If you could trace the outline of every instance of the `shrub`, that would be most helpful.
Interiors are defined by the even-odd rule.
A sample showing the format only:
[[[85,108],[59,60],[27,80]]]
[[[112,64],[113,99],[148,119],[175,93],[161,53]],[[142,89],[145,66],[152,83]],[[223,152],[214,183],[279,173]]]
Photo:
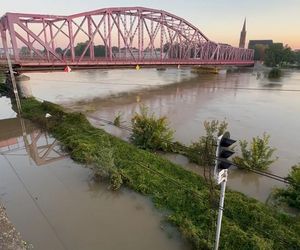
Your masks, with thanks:
[[[271,68],[273,69],[269,72],[268,77],[269,78],[273,79],[271,78],[277,78],[281,77],[282,73],[282,71],[278,68]]]
[[[208,166],[214,165],[217,140],[218,136],[222,135],[228,127],[228,123],[224,121],[220,122],[217,120],[212,120],[211,122],[207,121],[204,122],[205,132],[206,130],[206,135],[199,138],[197,142],[192,143],[190,147],[190,151],[186,153],[187,157],[192,161],[200,165],[210,165]]]
[[[3,96],[8,94],[9,90],[10,90],[8,86],[8,84],[1,83],[1,77],[0,79],[0,96],[2,96],[3,94]]]
[[[248,143],[245,139],[239,142],[241,150],[241,156],[238,156],[233,159],[233,162],[239,166],[239,167],[249,169],[253,169],[266,170],[271,164],[277,160],[277,156],[276,158],[272,158],[272,156],[276,149],[269,146],[269,142],[270,136],[265,133],[264,133],[262,138],[258,137],[259,136],[252,138],[252,143],[251,141],[250,147],[248,147]]]
[[[280,201],[285,202],[290,206],[295,208],[300,209],[300,163],[296,164],[298,165],[293,166],[287,178],[288,179],[290,183],[287,189],[278,189],[275,194],[275,198],[276,198]]]
[[[157,118],[153,113],[150,114],[147,107],[141,106],[140,110],[141,110],[140,114],[136,112],[132,120],[132,130],[131,141],[137,146],[143,149],[168,151],[171,148],[172,144],[174,131],[169,128],[169,124],[167,119],[165,116]]]
[[[119,127],[121,126],[122,120],[122,114],[123,113],[119,112],[115,115],[115,117],[113,122],[114,126]]]

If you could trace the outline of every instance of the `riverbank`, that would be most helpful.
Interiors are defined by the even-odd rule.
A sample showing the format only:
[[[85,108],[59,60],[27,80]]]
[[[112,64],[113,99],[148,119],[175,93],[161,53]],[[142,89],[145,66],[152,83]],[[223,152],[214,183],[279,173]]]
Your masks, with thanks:
[[[15,228],[9,220],[5,211],[5,209],[0,203],[0,246],[1,250],[26,250],[26,242],[22,240],[22,239],[20,235],[16,230]]]
[[[167,219],[179,228],[183,236],[193,244],[195,249],[207,249],[212,247],[212,240],[214,233],[211,214],[209,207],[209,191],[207,185],[201,177],[184,169],[178,165],[174,164],[158,155],[137,148],[99,129],[93,128],[82,114],[76,113],[66,113],[58,106],[47,102],[41,103],[33,99],[22,100],[23,115],[27,118],[38,123],[48,129],[65,147],[73,159],[91,166],[95,172],[111,169],[113,184],[124,184],[130,188],[151,198],[157,207],[168,212]],[[280,213],[265,205],[238,192],[229,191],[226,195],[226,201],[221,238],[221,248],[226,249],[237,249],[242,246],[246,249],[296,249],[300,247],[300,238],[298,233],[300,226],[299,220]],[[45,119],[46,113],[51,113],[51,118]]]

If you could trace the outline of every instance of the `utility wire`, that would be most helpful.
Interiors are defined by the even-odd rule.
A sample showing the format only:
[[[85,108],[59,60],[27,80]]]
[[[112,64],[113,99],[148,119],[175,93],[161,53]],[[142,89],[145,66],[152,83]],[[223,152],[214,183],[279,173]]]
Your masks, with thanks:
[[[49,219],[37,202],[35,198],[27,187],[25,183],[22,179],[21,177],[16,170],[13,165],[6,156],[7,155],[3,155],[3,156],[7,162],[18,179],[22,185],[24,189],[31,199],[44,218],[47,223],[52,230],[54,234],[64,249],[68,249],[67,248],[54,227],[51,223]]]
[[[145,165],[140,163],[141,162],[137,162],[138,165],[143,168],[156,174],[172,183],[178,187],[178,188],[183,189],[187,192],[189,192],[201,199],[203,199],[203,198],[197,190],[194,190],[175,179],[165,175],[165,174],[157,170]],[[255,173],[258,174],[274,179],[278,181],[282,181],[286,183],[289,183],[285,178],[272,174],[265,172],[260,171],[251,169],[245,169]],[[270,239],[277,238],[275,239],[284,244],[290,247],[290,243],[288,242],[275,237],[274,236],[270,237],[270,234],[257,228],[252,228],[255,230],[260,232],[264,235],[268,235]],[[92,116],[89,116],[90,118],[104,122],[110,125],[114,125],[114,123],[113,122],[106,119],[101,118]],[[180,145],[180,150],[184,149],[196,154],[199,155],[199,152],[196,151],[184,145]],[[37,203],[36,202],[25,185],[16,172],[13,167],[9,162],[10,165],[13,169],[16,174],[35,203]],[[39,204],[36,204],[43,215],[48,222],[52,229],[55,231],[53,227],[48,220],[46,216],[38,205]],[[120,126],[120,128],[125,130],[128,131],[132,131],[131,127],[125,126]],[[237,164],[231,164],[234,166],[240,168],[242,167],[235,165]],[[214,205],[213,207],[211,203],[211,208],[215,210]],[[212,225],[214,225],[215,220],[214,220]],[[6,158],[7,162],[9,160],[4,156]],[[210,172],[211,170],[211,166],[209,170]],[[211,215],[214,216],[213,212]],[[211,158],[213,157],[209,157],[207,158]],[[212,201],[213,197],[211,197]],[[57,236],[59,239],[58,235]]]
[[[124,86],[137,86],[144,87],[142,86],[150,87],[163,86],[167,86],[167,84],[161,84],[157,85],[149,84],[145,84],[125,83],[107,83],[99,82],[79,81],[69,80],[53,79],[49,80],[45,79],[34,78],[33,80],[47,81],[52,82],[61,82],[72,83],[77,82],[75,83],[95,84],[107,85]],[[300,89],[289,89],[269,88],[263,88],[257,87],[259,88],[239,87],[231,87],[213,86],[197,86],[197,88],[210,89],[222,89],[239,90],[243,90],[258,91],[262,90],[263,91],[270,91],[289,92],[300,92]]]
[[[248,170],[249,171],[274,180],[282,182],[286,184],[291,184],[291,181],[286,178],[287,177],[282,177],[278,175],[263,171],[249,168],[244,168],[240,166],[233,163],[232,162],[232,166],[234,166],[240,169]],[[187,146],[183,145],[179,145],[175,143],[174,142],[172,146],[175,146],[178,151],[182,150],[182,149],[187,151],[188,152],[193,153],[196,155],[200,153],[195,150],[194,150]],[[108,120],[103,118],[92,116],[87,116],[90,118],[94,120],[98,120],[103,122],[107,124],[115,126],[113,121]],[[129,132],[132,132],[132,128],[129,126],[119,125],[121,126],[116,126],[119,128],[125,130]],[[215,158],[212,160],[221,160],[216,158]]]
[[[292,184],[291,181],[292,180],[289,180],[285,177],[278,176],[278,175],[263,171],[249,168],[244,168],[240,166],[233,163],[232,162],[232,166],[234,166],[240,169],[248,170],[249,171],[262,176],[287,184]],[[177,147],[177,150],[179,150],[183,149],[191,153],[199,154],[200,153],[192,149],[187,146],[183,145],[178,146],[176,143],[173,143],[173,146]],[[92,119],[101,121],[107,124],[115,126],[114,124],[114,122],[103,118],[92,116],[87,116]],[[125,130],[129,132],[132,132],[132,128],[129,126],[119,125],[121,126],[116,126],[117,127],[121,129]],[[215,158],[214,160],[221,160],[216,158]],[[293,183],[294,185],[296,184],[294,183]]]
[[[282,177],[278,175],[263,171],[249,168],[245,168],[233,163],[232,162],[232,166],[234,166],[240,169],[248,170],[249,171],[265,177],[270,178],[274,180],[282,182],[286,184],[291,184],[291,181],[286,178],[287,177]],[[192,153],[199,154],[199,152],[190,148],[190,147],[183,145],[178,146],[176,143],[173,143],[173,146],[177,146],[177,148],[180,152],[180,149],[188,150],[187,151]],[[111,125],[115,126],[113,122],[109,120],[93,116],[87,116],[95,120],[98,120],[108,124]],[[122,126],[116,126],[119,128],[127,131],[132,132],[132,128],[129,128],[131,127],[120,125]],[[220,159],[215,157],[211,159],[214,160],[222,160]]]
[[[202,200],[203,198],[198,191],[199,190],[194,190],[187,186],[183,183],[169,176],[167,176],[159,170],[152,168],[148,165],[143,164],[139,162],[136,162],[139,166],[146,170],[151,172],[163,178],[170,183],[176,186],[181,190],[183,189],[186,192],[194,195],[200,199]],[[251,226],[251,229],[258,232],[263,235],[272,240],[275,240],[286,246],[292,246],[291,243],[283,239],[279,238],[275,235],[271,235],[267,230],[263,230],[258,228],[254,226]],[[242,226],[238,225],[243,231],[244,229],[246,233],[250,233],[251,232],[247,232],[247,226],[244,226],[245,228]],[[230,218],[231,217],[227,217],[225,213],[225,215],[229,220]],[[206,207],[203,211],[207,211]],[[213,212],[212,215],[214,215]],[[215,221],[216,220],[212,221],[215,222]],[[215,210],[213,207],[212,208]]]

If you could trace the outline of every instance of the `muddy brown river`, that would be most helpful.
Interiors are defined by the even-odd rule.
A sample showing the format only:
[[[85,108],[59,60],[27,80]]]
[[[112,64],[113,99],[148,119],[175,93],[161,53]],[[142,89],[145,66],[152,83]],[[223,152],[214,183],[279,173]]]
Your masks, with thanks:
[[[129,70],[91,70],[72,72],[68,74],[59,72],[53,73],[30,73],[31,80],[23,84],[28,94],[44,99],[59,103],[73,110],[84,112],[93,124],[104,128],[108,131],[123,138],[128,137],[128,133],[113,127],[104,126],[104,124],[92,118],[103,118],[109,120],[113,120],[116,114],[121,113],[124,121],[128,125],[133,114],[138,111],[141,103],[149,107],[150,111],[154,112],[159,115],[166,115],[170,122],[171,127],[175,129],[175,139],[188,145],[204,133],[203,122],[211,119],[226,120],[229,124],[229,130],[233,138],[250,140],[253,136],[261,136],[265,132],[271,135],[271,145],[277,149],[275,155],[280,158],[270,167],[269,171],[281,176],[286,176],[291,166],[300,162],[300,140],[297,135],[300,128],[300,71],[285,70],[282,78],[278,80],[270,80],[266,77],[267,71],[260,66],[253,69],[245,69],[230,73],[222,71],[218,74],[193,74],[190,69],[168,69],[160,72],[155,69]],[[283,184],[265,177],[243,171],[231,169],[229,186],[264,202],[274,188],[283,186]],[[187,160],[179,156],[168,156],[189,168]]]
[[[25,131],[11,106],[9,98],[1,97],[0,102],[1,111],[0,126],[0,201],[5,207],[9,218],[21,234],[23,239],[27,241],[31,249],[44,250],[80,250],[85,249],[89,250],[98,249],[116,250],[123,249],[127,250],[180,249],[190,249],[187,243],[182,240],[177,230],[164,221],[163,212],[155,209],[151,201],[140,195],[124,188],[117,192],[109,191],[107,183],[101,183],[94,181],[92,172],[84,166],[77,164],[61,151],[59,143],[55,139],[39,130],[29,122],[25,122]]]
[[[58,103],[71,110],[83,112],[95,126],[103,128],[113,134],[125,139],[129,136],[128,132],[105,124],[100,119],[112,120],[120,112],[125,125],[130,125],[131,116],[139,110],[140,104],[148,106],[151,111],[159,115],[166,115],[175,131],[175,139],[184,143],[189,144],[204,133],[203,122],[211,119],[226,120],[229,124],[229,130],[234,139],[248,139],[266,132],[271,135],[271,145],[277,149],[275,155],[280,158],[270,167],[269,171],[281,176],[286,176],[291,166],[300,161],[300,141],[298,134],[300,127],[300,71],[286,70],[281,80],[271,81],[265,77],[265,69],[259,68],[247,69],[213,75],[192,73],[190,69],[168,69],[160,72],[155,69],[127,70],[87,70],[68,73],[56,72],[27,74],[32,80],[22,83],[23,92],[41,99]],[[45,164],[38,165],[39,159],[38,155],[43,155],[47,150],[42,147],[40,154],[34,154],[23,146],[23,149],[15,150],[0,156],[1,171],[0,178],[1,199],[8,210],[11,219],[23,236],[35,245],[40,246],[49,243],[49,249],[100,249],[121,249],[161,249],[183,249],[188,248],[175,231],[161,223],[162,215],[153,209],[151,202],[136,194],[125,189],[117,193],[110,192],[104,184],[95,184],[88,169],[76,164],[67,157]],[[283,184],[259,175],[235,169],[230,169],[228,187],[265,202],[274,188],[283,186]],[[10,106],[10,100],[0,97],[0,120],[14,119],[15,115]],[[195,172],[201,173],[201,168],[189,163],[185,157],[177,155],[167,155],[168,158]],[[14,137],[14,142],[23,140],[20,133]],[[14,126],[5,124],[0,129],[4,131]],[[42,139],[44,135],[39,139],[43,142],[55,140],[51,137]],[[29,126],[29,132],[37,136],[38,132]],[[16,119],[9,124],[18,123]]]

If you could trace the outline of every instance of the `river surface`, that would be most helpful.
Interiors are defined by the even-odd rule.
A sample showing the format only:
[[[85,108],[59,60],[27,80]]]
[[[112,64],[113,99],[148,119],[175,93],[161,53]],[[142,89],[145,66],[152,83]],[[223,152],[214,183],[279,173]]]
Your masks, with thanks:
[[[180,237],[176,230],[164,222],[162,213],[156,210],[149,200],[136,193],[125,189],[115,192],[108,190],[108,184],[94,181],[93,174],[89,168],[75,163],[61,151],[59,143],[52,137],[42,132],[28,121],[21,124],[21,121],[11,107],[11,100],[5,97],[0,97],[0,202],[6,207],[6,211],[10,219],[25,240],[37,250],[91,250],[95,249],[118,250],[122,249],[126,250],[181,249],[190,249]]]
[[[232,137],[238,139],[248,139],[266,132],[271,135],[271,145],[277,148],[276,155],[280,158],[270,167],[270,172],[286,177],[291,166],[300,161],[298,132],[300,128],[300,71],[286,71],[280,80],[270,81],[264,77],[264,71],[250,69],[232,73],[223,73],[216,75],[190,73],[191,69],[168,69],[164,71],[158,71],[154,69],[137,70],[90,70],[67,73],[56,72],[27,74],[32,79],[21,83],[22,91],[37,98],[62,104],[68,109],[83,112],[96,127],[100,127],[124,139],[128,139],[128,132],[103,123],[101,119],[113,120],[116,114],[121,113],[126,125],[130,125],[131,116],[139,110],[141,104],[148,106],[150,110],[158,115],[166,115],[175,131],[175,139],[184,143],[189,144],[204,133],[203,124],[204,120],[227,120]],[[152,203],[147,199],[126,189],[116,192],[108,191],[107,184],[94,182],[92,172],[84,166],[75,163],[61,151],[58,141],[25,121],[25,130],[12,107],[10,98],[0,97],[0,200],[6,208],[9,217],[25,240],[34,245],[34,249],[50,250],[55,249],[121,249],[135,250],[146,249],[188,249],[187,245],[178,235],[177,231],[162,222],[163,215],[154,209]],[[240,170],[232,169],[229,175],[229,187],[265,202],[273,188],[283,186],[282,184],[270,179]],[[188,169],[201,174],[203,170],[198,166],[191,164],[184,156],[168,154],[166,157]]]
[[[270,168],[270,172],[283,176],[287,175],[291,166],[300,162],[300,140],[298,134],[300,127],[300,71],[285,70],[283,77],[279,80],[270,80],[265,77],[266,73],[263,69],[257,68],[217,74],[193,74],[190,69],[168,69],[160,72],[155,69],[129,70],[90,70],[67,73],[34,73],[28,74],[32,80],[23,83],[25,92],[39,98],[59,103],[72,110],[84,112],[93,124],[104,128],[108,131],[124,139],[128,138],[128,132],[103,124],[98,118],[113,120],[116,114],[121,113],[126,125],[130,125],[130,120],[134,113],[138,112],[141,104],[148,106],[150,110],[158,115],[164,115],[168,117],[171,127],[175,129],[175,139],[188,145],[204,134],[203,121],[208,120],[226,120],[229,124],[229,129],[232,138],[239,140],[244,139],[250,140],[253,136],[262,136],[265,131],[271,135],[271,145],[277,149],[275,153],[279,158]],[[237,190],[262,201],[266,201],[273,188],[284,186],[281,183],[253,173],[232,169],[229,174],[230,179],[228,184],[232,189]],[[181,156],[168,155],[169,158],[196,172],[200,170]]]

